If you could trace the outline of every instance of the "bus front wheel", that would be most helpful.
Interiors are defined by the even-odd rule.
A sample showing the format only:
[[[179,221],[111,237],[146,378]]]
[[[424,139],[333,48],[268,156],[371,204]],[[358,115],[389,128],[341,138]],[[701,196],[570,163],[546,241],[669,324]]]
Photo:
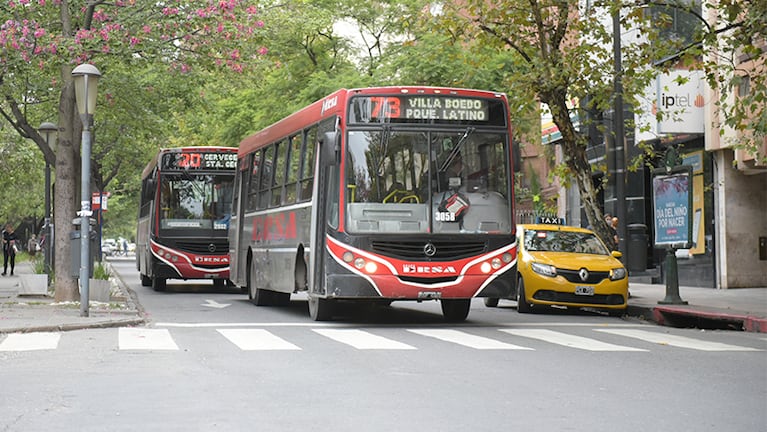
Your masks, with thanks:
[[[148,287],[152,285],[152,279],[147,276],[143,274],[140,275],[141,281],[141,285],[145,287]]]
[[[470,299],[442,299],[440,302],[444,318],[450,322],[460,322],[465,320],[468,317],[471,301]]]
[[[164,278],[154,277],[151,281],[153,290],[159,292],[165,291],[166,287],[166,281]]]
[[[333,307],[334,305],[332,300],[320,298],[310,294],[308,297],[309,309],[310,317],[315,321],[326,321],[331,319],[333,314]]]

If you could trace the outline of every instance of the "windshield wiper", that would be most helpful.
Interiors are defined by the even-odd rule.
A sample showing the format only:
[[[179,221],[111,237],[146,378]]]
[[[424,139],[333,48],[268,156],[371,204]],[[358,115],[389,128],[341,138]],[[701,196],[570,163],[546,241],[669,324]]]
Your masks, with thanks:
[[[475,128],[470,126],[466,128],[463,134],[439,169],[439,171],[446,171],[448,167],[450,167],[453,161],[457,156],[460,152],[463,145],[469,137],[475,130]]]

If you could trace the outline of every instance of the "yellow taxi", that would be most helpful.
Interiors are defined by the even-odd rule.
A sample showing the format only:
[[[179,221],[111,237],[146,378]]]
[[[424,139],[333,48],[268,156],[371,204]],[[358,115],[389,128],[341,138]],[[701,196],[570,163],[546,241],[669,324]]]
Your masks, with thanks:
[[[593,231],[581,228],[549,224],[517,224],[518,258],[517,265],[518,273],[517,290],[518,313],[527,313],[542,306],[564,306],[570,308],[596,308],[607,311],[614,316],[621,316],[626,312],[628,296],[628,277],[626,269],[619,260],[621,253],[617,251],[610,251]],[[493,307],[493,298],[485,304]]]

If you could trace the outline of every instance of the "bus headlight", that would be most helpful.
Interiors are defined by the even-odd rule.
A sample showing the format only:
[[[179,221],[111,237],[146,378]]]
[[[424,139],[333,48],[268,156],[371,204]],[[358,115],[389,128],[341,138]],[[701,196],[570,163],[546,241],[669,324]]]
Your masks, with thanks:
[[[342,257],[343,261],[347,263],[351,263],[353,261],[354,257],[353,253],[352,253],[348,251],[346,253],[345,251]]]
[[[354,266],[358,269],[362,269],[365,265],[365,260],[362,258],[356,258],[354,261]]]
[[[501,259],[497,258],[495,258],[491,261],[491,265],[494,270],[498,270],[502,266]]]
[[[372,274],[376,272],[377,270],[377,265],[375,262],[371,261],[365,264],[365,271],[370,274]]]
[[[491,264],[487,262],[483,262],[480,267],[480,270],[484,273],[489,273],[491,270]]]
[[[510,263],[512,260],[512,255],[509,253],[504,253],[501,258],[504,263]]]

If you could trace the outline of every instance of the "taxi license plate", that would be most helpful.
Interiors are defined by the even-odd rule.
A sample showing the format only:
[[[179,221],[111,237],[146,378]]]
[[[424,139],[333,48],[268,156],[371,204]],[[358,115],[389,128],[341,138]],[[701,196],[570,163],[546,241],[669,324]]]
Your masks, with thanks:
[[[575,290],[575,294],[578,295],[593,296],[594,294],[594,287],[592,286],[576,286]]]

